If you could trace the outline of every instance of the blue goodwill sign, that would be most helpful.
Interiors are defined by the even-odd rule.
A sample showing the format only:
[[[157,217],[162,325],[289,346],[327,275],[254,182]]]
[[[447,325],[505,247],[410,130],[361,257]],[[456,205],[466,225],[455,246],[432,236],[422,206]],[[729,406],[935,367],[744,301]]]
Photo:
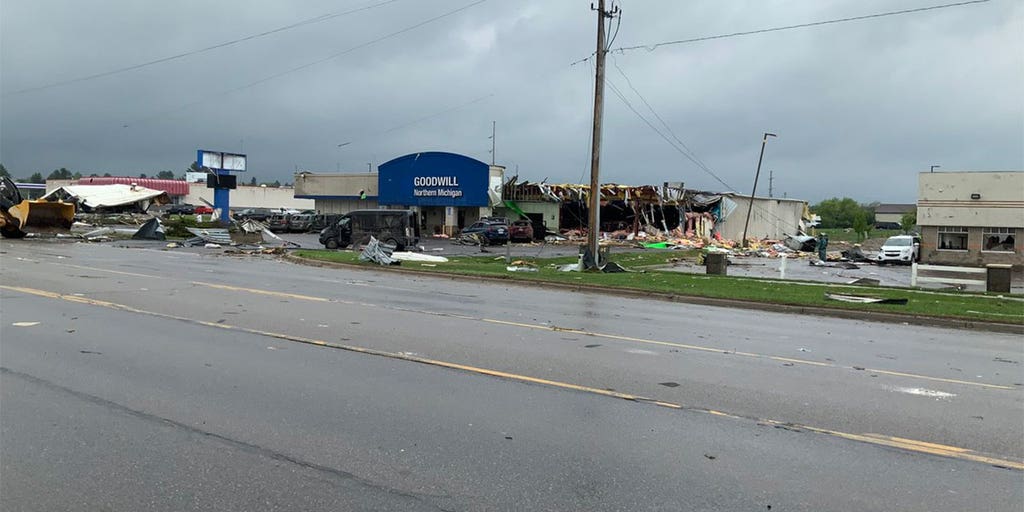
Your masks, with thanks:
[[[489,166],[484,162],[461,155],[443,152],[425,152],[406,155],[382,164],[378,167],[379,205],[435,206],[459,206],[488,207]]]

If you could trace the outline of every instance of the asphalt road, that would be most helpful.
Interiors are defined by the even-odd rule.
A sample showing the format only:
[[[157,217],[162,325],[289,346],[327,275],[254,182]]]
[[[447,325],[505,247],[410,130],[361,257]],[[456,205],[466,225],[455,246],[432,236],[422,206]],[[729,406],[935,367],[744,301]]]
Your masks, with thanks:
[[[2,316],[0,358],[0,504],[4,510],[764,510],[899,510],[1020,510],[1024,502],[1020,465],[1024,455],[1024,347],[1018,336],[765,313],[366,271],[318,269],[264,258],[240,258],[98,245],[0,241]]]

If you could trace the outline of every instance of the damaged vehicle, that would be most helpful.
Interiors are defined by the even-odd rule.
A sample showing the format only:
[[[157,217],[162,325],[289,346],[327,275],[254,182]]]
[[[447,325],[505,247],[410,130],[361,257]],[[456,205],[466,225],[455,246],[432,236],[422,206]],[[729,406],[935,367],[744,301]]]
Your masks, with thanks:
[[[400,251],[419,242],[420,235],[416,212],[409,210],[370,209],[366,210],[356,210],[342,216],[335,222],[321,230],[318,241],[328,249],[344,248],[350,245],[360,245],[369,243],[371,236]]]

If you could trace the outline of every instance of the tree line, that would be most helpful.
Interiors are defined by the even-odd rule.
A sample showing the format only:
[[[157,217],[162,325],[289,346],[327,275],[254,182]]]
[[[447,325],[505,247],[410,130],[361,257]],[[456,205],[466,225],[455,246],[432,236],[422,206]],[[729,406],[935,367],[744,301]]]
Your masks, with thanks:
[[[851,228],[855,233],[866,234],[875,223],[875,209],[880,203],[861,204],[851,198],[846,197],[842,198],[833,197],[822,201],[815,205],[811,206],[811,211],[821,217],[821,228]],[[910,231],[916,224],[916,212],[910,212],[901,218],[901,230]]]

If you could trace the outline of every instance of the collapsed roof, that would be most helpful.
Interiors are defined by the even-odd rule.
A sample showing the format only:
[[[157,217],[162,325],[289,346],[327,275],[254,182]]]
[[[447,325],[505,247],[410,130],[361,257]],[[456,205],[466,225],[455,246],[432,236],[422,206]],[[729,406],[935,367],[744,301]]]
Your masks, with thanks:
[[[171,202],[166,192],[136,185],[116,184],[109,185],[69,185],[61,187],[43,196],[42,199],[52,201],[59,200],[76,203],[88,210],[136,206],[144,212],[151,204],[165,204]]]

